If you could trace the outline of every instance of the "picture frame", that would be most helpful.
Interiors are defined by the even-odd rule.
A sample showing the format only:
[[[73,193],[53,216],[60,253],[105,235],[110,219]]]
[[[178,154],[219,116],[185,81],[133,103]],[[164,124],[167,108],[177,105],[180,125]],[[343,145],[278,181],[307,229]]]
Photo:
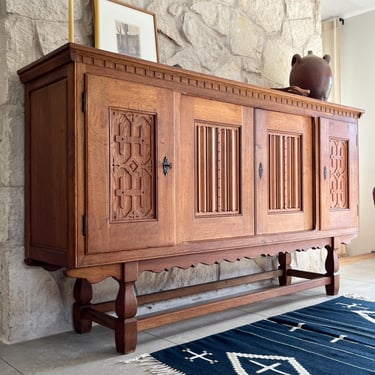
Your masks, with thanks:
[[[155,62],[159,62],[159,55],[157,37],[156,17],[154,13],[127,4],[120,0],[93,0],[94,25],[95,35],[95,47],[101,49],[147,60]]]

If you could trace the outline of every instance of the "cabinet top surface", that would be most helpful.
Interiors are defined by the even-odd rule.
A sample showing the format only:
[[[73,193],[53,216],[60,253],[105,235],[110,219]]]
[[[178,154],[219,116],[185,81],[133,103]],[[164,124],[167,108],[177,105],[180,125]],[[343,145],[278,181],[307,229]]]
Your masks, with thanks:
[[[299,112],[305,112],[310,114],[317,113],[324,116],[336,116],[357,119],[365,112],[360,109],[323,101],[274,89],[270,89],[196,72],[147,61],[101,50],[91,47],[76,44],[68,43],[18,71],[21,82],[26,84],[64,65],[73,63],[76,67],[79,63],[87,67],[86,71],[100,69],[103,74],[118,74],[126,79],[138,81],[171,89],[175,91],[195,95],[205,96],[213,99],[236,102],[240,104],[255,107],[277,109],[281,106],[288,106]]]

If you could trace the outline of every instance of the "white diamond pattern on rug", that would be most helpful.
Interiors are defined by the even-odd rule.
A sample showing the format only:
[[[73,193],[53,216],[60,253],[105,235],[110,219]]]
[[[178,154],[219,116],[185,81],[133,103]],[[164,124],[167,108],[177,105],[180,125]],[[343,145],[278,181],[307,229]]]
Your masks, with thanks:
[[[236,353],[226,352],[231,362],[236,374],[240,375],[261,374],[272,375],[270,374],[289,375],[311,375],[294,357],[288,357],[269,355],[263,355],[243,353]]]
[[[258,375],[309,375],[334,374],[345,375],[349,374],[362,375],[374,374],[375,362],[375,303],[344,297],[335,297],[321,303],[271,317],[183,344],[155,352],[150,355],[165,367],[174,371],[170,374]]]

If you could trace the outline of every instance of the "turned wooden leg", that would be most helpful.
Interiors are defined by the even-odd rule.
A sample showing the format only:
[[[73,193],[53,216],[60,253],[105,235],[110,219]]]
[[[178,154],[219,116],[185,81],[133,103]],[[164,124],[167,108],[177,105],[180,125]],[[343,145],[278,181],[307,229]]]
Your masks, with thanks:
[[[74,328],[77,333],[85,333],[90,331],[92,326],[92,320],[84,316],[84,308],[91,304],[92,295],[93,295],[92,289],[92,285],[85,279],[76,279],[74,287],[74,296],[75,302],[73,306],[73,322]]]
[[[116,348],[118,352],[124,354],[132,352],[136,349],[137,339],[137,321],[136,317],[137,309],[137,300],[134,285],[138,275],[138,268],[137,263],[127,263],[123,265],[123,275],[122,279],[118,280],[119,284],[119,291],[116,299],[115,310],[118,318],[116,319],[115,328],[115,336]]]
[[[337,295],[339,290],[340,282],[340,278],[338,273],[339,269],[339,259],[337,255],[337,251],[332,247],[330,246],[326,246],[327,252],[327,256],[325,264],[326,272],[327,270],[327,275],[331,277],[331,283],[327,285],[326,286],[326,294],[329,295]]]
[[[291,283],[292,277],[288,275],[288,270],[290,269],[291,261],[291,254],[289,253],[284,252],[280,252],[278,257],[279,265],[279,269],[283,271],[283,275],[279,277],[279,282],[280,286],[290,285]]]

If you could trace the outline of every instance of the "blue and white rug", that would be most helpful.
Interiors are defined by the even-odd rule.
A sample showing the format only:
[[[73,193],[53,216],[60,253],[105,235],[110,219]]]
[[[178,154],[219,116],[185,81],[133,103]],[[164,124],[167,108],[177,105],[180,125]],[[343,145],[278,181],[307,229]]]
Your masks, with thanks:
[[[375,374],[375,303],[346,297],[339,297],[329,301],[270,318],[201,339],[139,357],[134,360],[148,367],[149,374],[210,375],[228,375],[233,374],[248,375],[252,374],[275,375],[322,375],[326,374],[347,375]]]

